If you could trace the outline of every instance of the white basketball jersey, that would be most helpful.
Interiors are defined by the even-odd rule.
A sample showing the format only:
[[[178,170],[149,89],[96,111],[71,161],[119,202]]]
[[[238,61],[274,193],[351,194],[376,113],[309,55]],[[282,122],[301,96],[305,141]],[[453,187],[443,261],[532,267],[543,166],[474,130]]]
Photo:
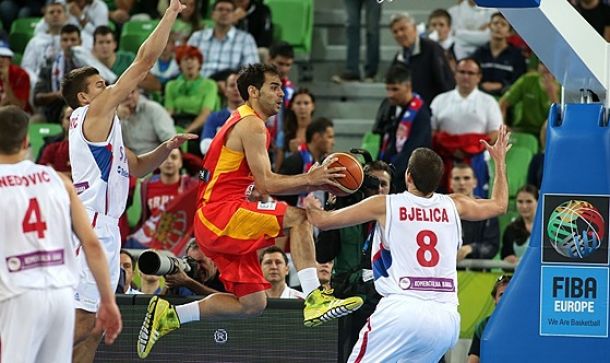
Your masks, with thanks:
[[[119,119],[115,115],[108,139],[104,142],[91,142],[85,139],[83,132],[83,126],[89,106],[85,106],[74,110],[70,118],[69,145],[70,160],[74,185],[80,198],[87,209],[118,219],[124,212],[129,190],[129,172],[127,158],[123,141]]]
[[[0,164],[0,208],[3,212],[0,221],[0,301],[13,297],[30,289],[74,287],[77,281],[77,266],[72,249],[72,235],[69,196],[62,181],[52,168],[35,164],[29,161],[23,161],[16,164]]]
[[[457,305],[457,278],[456,265],[457,251],[461,245],[461,223],[454,203],[450,197],[440,194],[434,194],[429,198],[422,198],[406,192],[401,194],[387,195],[386,200],[386,224],[382,227],[378,225],[374,234],[372,254],[372,264],[376,289],[382,295],[399,294],[411,296],[424,300],[430,300]]]

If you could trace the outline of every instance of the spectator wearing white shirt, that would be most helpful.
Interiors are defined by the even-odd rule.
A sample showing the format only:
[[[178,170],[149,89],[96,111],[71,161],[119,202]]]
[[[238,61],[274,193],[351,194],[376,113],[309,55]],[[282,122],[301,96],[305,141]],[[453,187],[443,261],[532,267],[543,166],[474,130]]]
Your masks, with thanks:
[[[266,280],[271,284],[271,288],[266,290],[267,298],[294,299],[304,299],[305,297],[303,293],[297,290],[290,288],[286,283],[286,278],[289,272],[287,255],[285,254],[283,250],[276,246],[272,246],[265,249],[260,256],[261,269]]]
[[[455,40],[455,45],[454,49],[455,55],[458,60],[471,55],[476,49],[489,41],[489,31],[488,27],[491,15],[498,11],[493,8],[482,8],[477,6],[473,0],[464,0],[460,3],[449,8],[448,11],[452,18],[453,36]]]

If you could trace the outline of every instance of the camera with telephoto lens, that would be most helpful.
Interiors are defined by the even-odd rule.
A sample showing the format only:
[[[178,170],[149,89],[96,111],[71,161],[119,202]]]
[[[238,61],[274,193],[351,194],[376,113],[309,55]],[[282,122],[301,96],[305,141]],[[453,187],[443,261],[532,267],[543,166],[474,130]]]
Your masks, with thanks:
[[[197,262],[192,257],[186,256],[178,258],[160,253],[154,250],[145,250],[139,257],[138,262],[139,268],[144,274],[162,276],[174,274],[182,270],[191,278],[195,278],[198,266]]]

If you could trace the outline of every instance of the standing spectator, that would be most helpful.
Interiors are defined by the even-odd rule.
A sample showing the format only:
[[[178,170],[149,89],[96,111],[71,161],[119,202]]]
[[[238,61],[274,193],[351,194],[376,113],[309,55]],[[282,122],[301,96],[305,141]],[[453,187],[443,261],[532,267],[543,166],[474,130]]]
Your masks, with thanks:
[[[488,171],[483,155],[484,147],[480,142],[481,138],[494,142],[497,136],[497,130],[503,121],[499,105],[493,97],[480,91],[478,85],[481,79],[481,70],[477,61],[472,58],[464,58],[457,63],[455,79],[457,86],[454,90],[438,95],[432,103],[432,127],[434,131],[433,140],[434,149],[444,159],[446,176],[441,184],[442,190],[447,190],[448,186],[449,172],[454,161],[467,163],[473,166],[479,185],[479,190],[474,192],[476,196],[483,197],[487,196],[483,192],[483,187],[488,181]]]
[[[360,69],[361,17],[361,11],[364,6],[366,14],[366,47],[365,82],[373,82],[378,70],[380,55],[380,29],[379,24],[381,16],[381,5],[379,1],[371,0],[344,0],[344,4],[347,12],[346,34],[347,42],[347,49],[345,71],[339,76],[332,77],[334,81],[339,83],[345,81],[357,81],[361,80]]]
[[[299,299],[303,300],[305,297],[303,293],[297,290],[291,288],[286,284],[286,280],[289,271],[288,264],[288,259],[283,250],[276,246],[272,246],[265,249],[260,256],[260,263],[264,278],[271,284],[271,288],[265,291],[268,298],[293,299]]]
[[[482,78],[480,86],[482,90],[498,98],[527,70],[525,59],[519,49],[507,43],[511,32],[511,26],[505,18],[499,11],[492,15],[490,24],[491,38],[490,42],[477,49],[472,57],[478,61],[481,66],[482,74]]]
[[[212,14],[212,18],[214,22],[214,27],[194,32],[188,41],[188,45],[197,47],[204,56],[205,62],[201,70],[202,77],[208,77],[217,72],[227,69],[239,69],[244,66],[260,62],[255,41],[253,37],[248,33],[238,29],[233,26],[233,16],[236,6],[232,0],[217,0],[214,5]]]
[[[494,217],[479,221],[475,221],[461,220],[462,228],[462,245],[458,251],[458,262],[464,258],[475,259],[492,259],[498,252],[500,245],[500,235],[498,217]],[[453,165],[450,175],[450,186],[452,192],[475,198],[474,191],[477,185],[477,179],[471,166],[467,164],[462,163]]]
[[[236,8],[234,12],[234,19],[237,28],[249,33],[254,39],[259,50],[259,54],[263,53],[268,57],[268,49],[271,45],[273,41],[273,31],[272,16],[270,8],[260,0],[235,0]]]
[[[453,34],[455,41],[455,45],[454,49],[457,61],[469,56],[479,47],[489,41],[489,20],[491,16],[496,10],[492,8],[486,8],[478,7],[474,0],[462,0],[460,3],[449,8],[448,11],[452,18],[452,23]]]
[[[78,27],[72,24],[67,24],[62,27],[60,34],[60,39],[61,51],[45,61],[39,72],[34,89],[34,105],[39,107],[42,112],[46,122],[56,122],[59,118],[60,113],[65,104],[65,102],[61,94],[61,81],[64,75],[77,67],[72,48],[81,44],[81,33]]]
[[[610,6],[599,0],[576,0],[575,8],[584,18],[606,41],[610,42]]]
[[[136,154],[143,154],[153,150],[166,140],[168,140],[176,134],[173,120],[166,110],[159,103],[147,99],[136,89],[129,93],[128,97],[117,107],[117,114],[121,122],[122,133],[124,144]]]
[[[227,85],[225,91],[225,96],[227,100],[227,106],[221,110],[211,113],[206,122],[200,136],[201,141],[200,145],[201,152],[204,156],[206,154],[212,141],[218,130],[222,127],[229,117],[239,106],[243,104],[243,100],[237,87],[237,73],[231,73],[227,79]]]
[[[435,9],[429,16],[428,20],[429,38],[437,42],[445,51],[445,55],[449,63],[451,70],[455,73],[456,59],[454,50],[455,42],[451,34],[452,32],[452,19],[450,14],[444,9]]]
[[[394,165],[397,175],[403,175],[406,170],[408,160],[415,149],[421,147],[430,147],[432,138],[432,133],[429,110],[424,100],[418,94],[413,92],[410,70],[401,64],[395,64],[386,73],[386,92],[387,96],[382,102],[378,109],[373,129],[374,133],[381,135],[382,141],[380,148],[379,159]],[[407,188],[403,177],[394,179],[395,192],[402,192]]]
[[[0,41],[0,106],[14,105],[28,112],[32,110],[29,105],[30,85],[30,81],[27,72],[22,68],[12,63],[14,54],[7,43]]]
[[[122,51],[121,50],[117,51],[117,43],[112,29],[105,25],[96,27],[93,36],[94,40],[93,47],[93,55],[103,64],[109,69],[118,77],[134,62],[134,53]]]
[[[455,85],[452,72],[445,56],[443,48],[434,41],[424,38],[419,37],[416,27],[415,20],[407,13],[399,13],[392,16],[390,26],[394,38],[396,42],[401,48],[393,60],[393,64],[400,63],[410,68],[412,76],[412,89],[421,96],[428,106],[433,98],[440,93],[450,90]]]
[[[63,134],[61,135],[61,139],[47,144],[43,147],[40,153],[40,156],[37,161],[38,164],[51,166],[56,171],[64,174],[71,179],[71,169],[69,155],[68,134],[70,123],[70,118],[73,110],[69,106],[65,105],[62,111],[61,118],[61,122],[63,130]]]
[[[527,185],[519,189],[516,198],[517,209],[519,216],[507,226],[503,234],[502,243],[501,258],[506,261],[512,263],[517,263],[524,253],[529,245],[529,241],[532,228],[537,207],[537,203],[539,195],[537,188],[531,185]]]

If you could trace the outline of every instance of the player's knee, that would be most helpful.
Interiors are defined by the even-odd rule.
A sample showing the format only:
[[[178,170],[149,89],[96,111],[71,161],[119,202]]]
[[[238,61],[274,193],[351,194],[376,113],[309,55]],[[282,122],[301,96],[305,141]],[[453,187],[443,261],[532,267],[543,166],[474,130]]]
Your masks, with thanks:
[[[289,207],[286,214],[285,221],[285,227],[289,228],[298,226],[302,224],[308,223],[306,214],[305,210],[298,208],[293,207]]]
[[[242,304],[243,308],[242,313],[243,316],[247,318],[256,317],[262,315],[266,307],[267,302],[266,299],[256,299],[258,300],[248,302],[247,304]]]

